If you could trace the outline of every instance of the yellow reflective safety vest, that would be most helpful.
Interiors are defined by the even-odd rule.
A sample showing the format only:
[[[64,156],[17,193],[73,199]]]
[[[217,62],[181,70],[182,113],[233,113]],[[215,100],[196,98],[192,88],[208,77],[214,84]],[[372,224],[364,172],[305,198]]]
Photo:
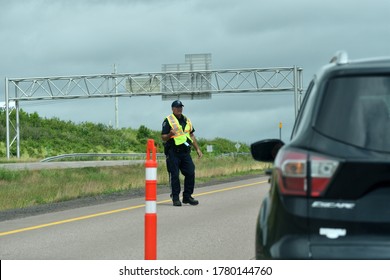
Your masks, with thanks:
[[[178,120],[173,113],[172,115],[167,116],[167,119],[175,134],[175,135],[170,138],[173,138],[176,146],[187,142],[187,138],[188,139],[192,142],[193,141],[190,136],[190,134],[192,130],[192,124],[189,118],[188,118],[183,115],[182,115],[186,120],[186,125],[184,131]]]

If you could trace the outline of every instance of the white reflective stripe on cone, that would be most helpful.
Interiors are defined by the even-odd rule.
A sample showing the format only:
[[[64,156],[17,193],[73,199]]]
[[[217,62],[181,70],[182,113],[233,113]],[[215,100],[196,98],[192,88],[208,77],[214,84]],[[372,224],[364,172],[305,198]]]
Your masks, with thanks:
[[[146,180],[157,180],[157,168],[146,168]]]
[[[145,204],[145,213],[149,214],[156,213],[156,201],[146,201]]]

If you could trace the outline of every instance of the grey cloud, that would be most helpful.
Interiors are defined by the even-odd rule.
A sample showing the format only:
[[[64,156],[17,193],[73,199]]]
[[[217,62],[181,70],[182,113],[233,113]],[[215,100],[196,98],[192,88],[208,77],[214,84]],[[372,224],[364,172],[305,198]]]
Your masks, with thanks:
[[[182,63],[186,53],[212,53],[213,69],[255,68],[296,65],[303,68],[305,86],[321,65],[329,61],[330,57],[336,50],[347,49],[351,58],[389,55],[390,45],[390,22],[388,18],[390,2],[386,0],[357,1],[347,0],[313,1],[309,0],[291,1],[287,0],[273,1],[246,0],[242,1],[172,0],[120,0],[54,1],[42,0],[24,1],[1,1],[0,36],[4,38],[0,47],[0,94],[4,99],[4,77],[46,76],[112,73],[114,63],[120,73],[155,72],[161,70],[161,64]],[[242,94],[228,96],[216,95],[210,100],[184,100],[185,110],[192,119],[197,130],[197,136],[206,138],[225,137],[239,141],[250,142],[262,137],[274,137],[278,135],[278,122],[283,121],[283,138],[288,139],[293,124],[294,110],[292,95],[273,94],[255,96]],[[114,99],[94,100],[22,104],[22,110],[36,111],[41,115],[79,122],[90,121],[114,124]],[[142,124],[159,131],[163,117],[170,113],[170,102],[161,102],[161,97],[151,98],[120,98],[119,121],[121,126],[137,128]]]

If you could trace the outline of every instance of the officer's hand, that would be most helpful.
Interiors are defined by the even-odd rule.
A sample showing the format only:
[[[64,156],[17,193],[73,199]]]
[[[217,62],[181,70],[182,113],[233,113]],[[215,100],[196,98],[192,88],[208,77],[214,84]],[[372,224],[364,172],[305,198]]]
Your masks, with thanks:
[[[199,158],[202,158],[203,154],[199,148],[196,150]]]

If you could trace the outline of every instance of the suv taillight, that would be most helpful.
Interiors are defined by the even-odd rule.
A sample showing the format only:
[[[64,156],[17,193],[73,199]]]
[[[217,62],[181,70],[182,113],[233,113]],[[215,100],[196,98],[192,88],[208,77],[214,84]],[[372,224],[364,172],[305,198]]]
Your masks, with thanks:
[[[285,195],[293,195],[318,197],[325,191],[331,179],[337,168],[339,163],[337,160],[317,154],[313,154],[303,151],[297,150],[281,149],[278,154],[275,160],[275,166],[277,173],[277,178],[280,192]]]

